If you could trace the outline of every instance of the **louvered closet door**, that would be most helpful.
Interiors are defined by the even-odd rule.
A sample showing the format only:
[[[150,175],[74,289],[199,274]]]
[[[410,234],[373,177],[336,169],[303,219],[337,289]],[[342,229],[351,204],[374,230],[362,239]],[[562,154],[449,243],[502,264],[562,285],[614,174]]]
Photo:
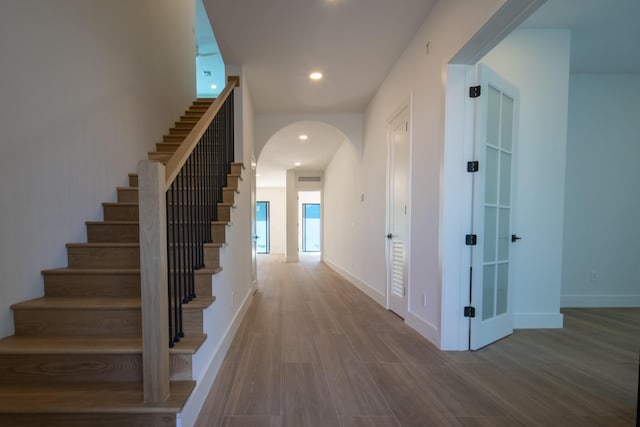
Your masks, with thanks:
[[[404,109],[390,124],[389,141],[390,168],[389,173],[390,204],[389,208],[388,257],[388,301],[389,309],[404,318],[407,311],[408,246],[409,226],[408,204],[409,188],[409,118],[408,109]]]

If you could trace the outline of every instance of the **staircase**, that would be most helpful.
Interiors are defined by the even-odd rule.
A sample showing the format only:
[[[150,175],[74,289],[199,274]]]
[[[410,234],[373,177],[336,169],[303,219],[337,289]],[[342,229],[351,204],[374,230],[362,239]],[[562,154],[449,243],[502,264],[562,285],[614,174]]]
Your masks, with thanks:
[[[203,311],[216,301],[212,293],[212,276],[221,270],[219,252],[225,244],[225,229],[228,225],[241,178],[242,164],[233,162],[222,202],[218,204],[219,221],[211,222],[213,242],[204,245],[205,268],[195,271],[196,298],[183,306],[185,337],[170,350],[170,395],[166,402],[155,404],[143,404],[139,225],[138,220],[138,176],[129,174],[129,187],[117,187],[117,202],[103,202],[104,222],[87,222],[87,243],[67,243],[68,267],[44,271],[44,297],[12,305],[16,334],[0,340],[0,426],[176,426],[176,413],[181,411],[195,385],[192,376],[192,358],[207,338],[203,329]],[[200,98],[190,107],[148,157],[165,163],[214,100]]]

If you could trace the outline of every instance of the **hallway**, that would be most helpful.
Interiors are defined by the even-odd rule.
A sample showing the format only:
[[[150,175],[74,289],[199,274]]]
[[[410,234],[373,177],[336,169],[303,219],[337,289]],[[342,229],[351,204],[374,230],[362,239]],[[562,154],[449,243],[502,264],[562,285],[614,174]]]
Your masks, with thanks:
[[[638,337],[640,333],[640,309],[565,309],[565,328],[561,330],[525,330],[477,352],[441,352],[392,314],[381,307],[313,257],[303,257],[299,263],[284,263],[282,255],[259,256],[259,289],[236,336],[198,419],[198,426],[441,426],[512,426],[516,425],[575,426],[631,426],[635,421],[638,366]]]

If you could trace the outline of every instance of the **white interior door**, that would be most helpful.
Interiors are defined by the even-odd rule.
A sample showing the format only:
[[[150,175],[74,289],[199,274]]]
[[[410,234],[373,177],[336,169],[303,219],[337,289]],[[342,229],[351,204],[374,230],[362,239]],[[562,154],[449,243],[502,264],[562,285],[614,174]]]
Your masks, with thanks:
[[[478,65],[478,74],[481,90],[480,96],[476,102],[476,122],[475,155],[479,163],[478,172],[474,172],[473,211],[473,233],[477,235],[477,243],[472,249],[471,305],[475,308],[475,314],[470,323],[470,349],[475,350],[513,333],[513,322],[511,266],[512,223],[513,215],[512,203],[514,192],[513,178],[515,174],[514,154],[516,145],[518,114],[518,90],[486,66]]]
[[[409,192],[410,149],[409,138],[409,113],[406,107],[391,123],[390,129],[389,166],[389,230],[387,235],[388,243],[388,308],[404,319],[407,310],[408,262],[409,213],[408,215]]]
[[[257,163],[252,154],[251,169],[251,180],[252,180],[250,201],[251,205],[251,266],[252,284],[252,288],[255,289],[257,285],[257,245],[256,212],[256,173]]]

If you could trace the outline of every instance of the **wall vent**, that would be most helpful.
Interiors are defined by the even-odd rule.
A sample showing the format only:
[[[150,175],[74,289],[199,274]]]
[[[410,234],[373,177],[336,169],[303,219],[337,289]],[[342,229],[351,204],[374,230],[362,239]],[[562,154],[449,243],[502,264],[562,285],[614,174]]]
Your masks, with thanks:
[[[299,176],[298,178],[298,182],[319,182],[321,181],[321,177],[319,176]]]

